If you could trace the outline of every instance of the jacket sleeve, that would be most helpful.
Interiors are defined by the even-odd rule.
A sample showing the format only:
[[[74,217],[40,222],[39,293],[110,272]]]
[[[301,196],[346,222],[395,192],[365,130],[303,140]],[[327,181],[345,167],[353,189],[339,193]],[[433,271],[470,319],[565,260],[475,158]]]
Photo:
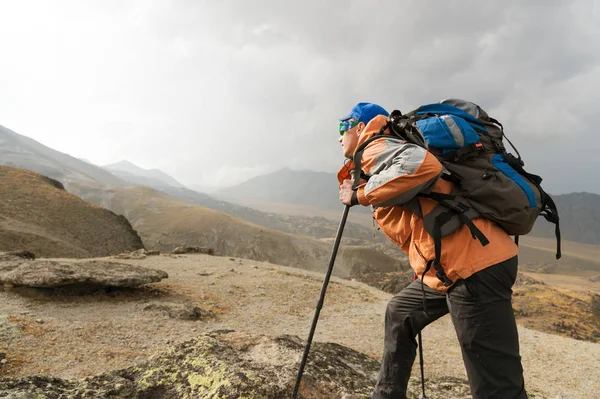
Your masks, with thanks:
[[[429,190],[434,186],[442,171],[442,166],[435,156],[417,145],[387,138],[383,138],[374,141],[365,148],[362,158],[362,169],[371,177],[367,183],[360,186],[357,191],[358,202],[362,205],[390,206],[404,204],[413,198],[420,192]]]

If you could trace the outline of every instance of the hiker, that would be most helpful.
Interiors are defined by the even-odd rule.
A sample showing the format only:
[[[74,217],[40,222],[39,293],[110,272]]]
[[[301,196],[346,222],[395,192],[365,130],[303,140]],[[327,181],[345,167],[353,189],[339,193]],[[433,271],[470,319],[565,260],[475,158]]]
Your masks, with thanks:
[[[380,373],[371,399],[397,399],[406,397],[408,383],[418,346],[415,338],[423,328],[446,314],[450,313],[461,348],[473,399],[526,399],[516,323],[511,303],[512,290],[517,274],[517,260],[518,248],[509,235],[493,221],[480,217],[472,220],[475,230],[480,231],[489,242],[484,246],[475,236],[471,227],[464,224],[451,234],[442,238],[440,262],[443,271],[431,268],[424,274],[427,267],[436,256],[434,239],[427,230],[421,217],[402,205],[417,200],[423,214],[427,214],[438,204],[433,199],[417,196],[421,192],[451,193],[454,183],[442,178],[443,168],[436,156],[418,145],[385,136],[369,143],[362,154],[361,168],[365,175],[355,191],[352,176],[353,162],[348,162],[338,173],[341,203],[348,205],[374,206],[373,216],[383,233],[407,254],[411,265],[418,278],[391,299],[386,308],[384,347]],[[344,157],[351,160],[360,144],[377,134],[387,122],[388,112],[379,105],[371,103],[358,103],[347,115],[340,119],[340,140]]]

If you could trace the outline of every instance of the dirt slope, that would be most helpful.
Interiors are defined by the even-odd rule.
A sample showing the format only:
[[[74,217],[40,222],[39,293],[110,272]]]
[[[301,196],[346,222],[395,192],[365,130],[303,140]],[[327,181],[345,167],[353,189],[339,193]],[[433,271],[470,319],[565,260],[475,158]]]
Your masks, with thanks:
[[[4,166],[0,166],[0,251],[27,249],[42,257],[94,257],[111,255],[143,248],[141,239],[125,218],[98,206],[87,203],[75,196],[66,192],[60,182],[27,170]]]

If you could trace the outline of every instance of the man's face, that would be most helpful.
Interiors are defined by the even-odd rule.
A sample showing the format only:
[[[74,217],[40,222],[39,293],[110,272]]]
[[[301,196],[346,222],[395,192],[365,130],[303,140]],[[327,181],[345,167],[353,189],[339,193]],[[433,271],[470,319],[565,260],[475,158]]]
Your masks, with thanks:
[[[351,159],[357,147],[359,137],[365,125],[364,123],[360,122],[357,125],[345,131],[339,139],[340,144],[341,142],[344,157]]]

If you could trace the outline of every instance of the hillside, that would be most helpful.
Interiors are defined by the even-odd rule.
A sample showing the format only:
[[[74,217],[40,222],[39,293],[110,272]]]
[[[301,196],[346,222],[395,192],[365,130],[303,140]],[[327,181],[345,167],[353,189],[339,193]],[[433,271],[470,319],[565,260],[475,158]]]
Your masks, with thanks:
[[[600,245],[600,195],[583,192],[581,193],[574,193],[552,196],[557,206],[559,212],[561,232],[563,239],[586,244]],[[531,234],[535,236],[550,238],[554,237],[554,232],[553,225],[540,218]]]
[[[304,214],[322,215],[330,219],[336,219],[339,208],[338,192],[336,182],[336,176],[332,173],[319,173],[311,171],[296,171],[285,168],[277,172],[256,177],[238,185],[228,188],[215,191],[214,195],[238,204],[250,207],[265,212],[270,212],[293,215]],[[600,245],[600,195],[589,193],[571,193],[560,195],[552,195],[560,214],[561,232],[564,240],[589,244]],[[554,238],[554,227],[540,217],[531,235],[546,238]],[[359,217],[369,212],[367,207],[356,207],[352,209],[357,216],[356,221],[368,227],[370,223],[369,217]]]
[[[43,257],[94,257],[111,255],[143,248],[140,238],[125,218],[98,206],[92,205],[65,191],[61,183],[33,172],[0,165],[0,251],[27,249]]]
[[[225,256],[235,256],[312,270],[322,271],[327,265],[331,249],[331,244],[310,237],[295,235],[273,230],[250,223],[221,212],[179,199],[159,191],[142,186],[130,188],[106,190],[85,188],[77,192],[88,201],[102,206],[126,217],[138,232],[147,248],[169,251],[180,245],[207,247],[213,248],[217,254]],[[403,270],[407,267],[404,261],[389,256],[370,248],[342,245],[336,264],[335,274],[345,277],[373,270],[384,271]],[[331,231],[330,236],[334,236],[336,231]]]
[[[19,165],[25,169],[39,172],[60,181],[68,191],[86,200],[89,192],[97,193],[112,187],[128,187],[139,185],[151,187],[183,200],[216,210],[264,227],[289,233],[304,235],[319,239],[330,239],[335,233],[343,207],[337,201],[334,209],[323,214],[315,206],[303,213],[290,216],[278,214],[278,208],[268,209],[263,212],[250,207],[232,203],[186,188],[171,177],[157,170],[146,170],[126,161],[111,165],[107,165],[105,169],[54,150],[29,138],[0,127],[0,164]],[[344,233],[344,243],[356,245],[371,246],[394,256],[404,257],[400,251],[379,233],[372,231],[371,225],[365,226],[351,222],[365,220],[370,223],[371,219],[368,210],[355,207],[350,214]],[[108,209],[109,203],[105,200],[110,194],[98,196],[99,200],[96,204]],[[297,205],[287,205],[297,209]]]
[[[60,181],[68,189],[72,181],[80,184],[118,186],[127,186],[126,182],[103,169],[71,156],[52,149],[36,141],[0,126],[0,164],[30,170]]]
[[[340,206],[337,180],[334,173],[317,172],[308,170],[298,171],[287,168],[284,168],[276,172],[264,175],[258,176],[240,184],[230,187],[217,190],[213,192],[215,196],[235,202],[244,201],[291,204],[312,206],[321,209],[338,210]]]

